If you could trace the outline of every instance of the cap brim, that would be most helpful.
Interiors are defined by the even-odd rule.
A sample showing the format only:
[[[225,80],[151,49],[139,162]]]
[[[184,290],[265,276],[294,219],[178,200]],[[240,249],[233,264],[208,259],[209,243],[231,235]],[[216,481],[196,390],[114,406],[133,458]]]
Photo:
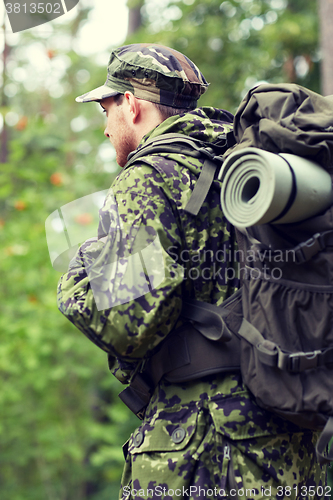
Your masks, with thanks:
[[[85,102],[100,101],[103,99],[119,94],[119,92],[110,88],[109,86],[103,85],[89,92],[77,97],[75,100],[78,102]]]

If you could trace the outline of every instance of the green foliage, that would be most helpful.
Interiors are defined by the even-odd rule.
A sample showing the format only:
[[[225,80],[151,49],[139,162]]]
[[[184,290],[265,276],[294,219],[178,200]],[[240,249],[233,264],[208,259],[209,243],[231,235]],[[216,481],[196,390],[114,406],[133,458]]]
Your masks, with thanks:
[[[73,99],[89,86],[98,86],[105,78],[105,69],[69,50],[53,47],[60,35],[72,41],[73,33],[58,33],[44,41],[28,33],[20,35],[20,44],[10,47],[5,91],[11,96],[0,110],[5,119],[8,153],[6,163],[0,163],[0,241],[2,258],[0,262],[1,284],[0,293],[1,315],[0,373],[3,382],[0,397],[0,498],[14,500],[102,500],[116,497],[123,463],[121,447],[138,421],[124,406],[117,396],[122,387],[108,372],[106,354],[92,344],[60,314],[56,306],[56,289],[60,274],[52,268],[45,235],[45,220],[57,208],[80,197],[109,187],[118,169],[112,157],[106,160],[100,153],[103,142],[104,118],[95,105],[79,105]],[[43,78],[33,74],[33,68],[27,63],[29,50],[38,48],[39,57],[44,57]],[[49,92],[48,74],[55,74],[57,67],[67,67],[61,76],[55,78],[53,91]]]
[[[140,32],[133,35],[130,41],[153,41],[163,43],[183,52],[197,64],[210,83],[210,87],[200,102],[234,111],[247,90],[260,81],[276,82],[296,82],[319,92],[318,24],[317,5],[313,0],[302,1],[288,0],[224,0],[192,0],[161,2],[161,8],[157,8],[154,0],[146,0],[146,8],[143,12],[145,23]],[[155,9],[151,8],[154,2]]]

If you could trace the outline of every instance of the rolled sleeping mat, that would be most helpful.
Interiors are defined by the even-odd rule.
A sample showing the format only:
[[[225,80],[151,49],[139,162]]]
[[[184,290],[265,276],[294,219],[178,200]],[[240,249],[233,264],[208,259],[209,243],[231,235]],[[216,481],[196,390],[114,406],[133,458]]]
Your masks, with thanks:
[[[318,164],[298,156],[290,154],[277,154],[256,148],[249,147],[231,154],[223,164],[218,178],[223,181],[221,191],[221,205],[227,219],[235,226],[241,228],[249,227],[258,224],[272,223],[277,224],[299,222],[326,210],[333,202],[332,180],[330,174]]]

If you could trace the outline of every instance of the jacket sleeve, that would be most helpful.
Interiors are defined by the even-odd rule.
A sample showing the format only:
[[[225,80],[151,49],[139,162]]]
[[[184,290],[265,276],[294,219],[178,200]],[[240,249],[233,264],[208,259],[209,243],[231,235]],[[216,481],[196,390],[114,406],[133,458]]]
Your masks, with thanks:
[[[63,314],[93,342],[105,351],[125,364],[136,364],[140,360],[147,357],[175,326],[182,307],[182,294],[183,270],[178,257],[181,250],[181,231],[177,222],[177,217],[163,190],[160,175],[147,166],[137,166],[129,172],[122,172],[107,196],[104,206],[100,212],[99,236],[84,243],[70,264],[68,272],[61,277],[58,287],[58,307]]]

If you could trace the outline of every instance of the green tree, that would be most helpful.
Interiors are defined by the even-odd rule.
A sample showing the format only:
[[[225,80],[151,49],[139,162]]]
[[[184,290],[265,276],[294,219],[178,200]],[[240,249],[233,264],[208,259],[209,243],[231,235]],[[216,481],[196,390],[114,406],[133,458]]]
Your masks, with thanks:
[[[209,89],[200,102],[204,104],[210,104],[234,111],[247,90],[260,81],[277,82],[296,82],[319,92],[318,19],[316,2],[312,0],[224,0],[208,0],[160,1],[157,8],[155,0],[147,0],[142,11],[143,27],[129,38],[131,42],[147,40],[163,43],[186,53],[200,68],[211,85]]]
[[[333,56],[331,48],[331,34],[333,18],[333,4],[332,0],[318,0],[319,15],[320,23],[320,43],[322,56],[321,75],[321,88],[323,95],[333,95]]]
[[[73,48],[77,31],[89,12],[81,10],[77,19],[68,25],[60,25],[46,38],[29,30],[15,37],[7,36],[1,109],[3,140],[7,150],[0,164],[0,238],[1,252],[0,325],[1,329],[0,370],[3,382],[0,398],[0,498],[14,500],[60,500],[109,499],[117,495],[123,462],[121,446],[138,421],[123,405],[117,396],[121,386],[108,372],[106,354],[93,345],[58,312],[56,305],[56,289],[60,274],[52,268],[45,236],[45,221],[52,212],[67,203],[86,195],[109,187],[118,169],[112,154],[106,153],[103,142],[104,117],[93,106],[80,106],[74,101],[75,96],[85,91],[87,85],[98,86],[105,77],[105,70],[87,58],[79,57]],[[88,223],[83,217],[81,224]]]

